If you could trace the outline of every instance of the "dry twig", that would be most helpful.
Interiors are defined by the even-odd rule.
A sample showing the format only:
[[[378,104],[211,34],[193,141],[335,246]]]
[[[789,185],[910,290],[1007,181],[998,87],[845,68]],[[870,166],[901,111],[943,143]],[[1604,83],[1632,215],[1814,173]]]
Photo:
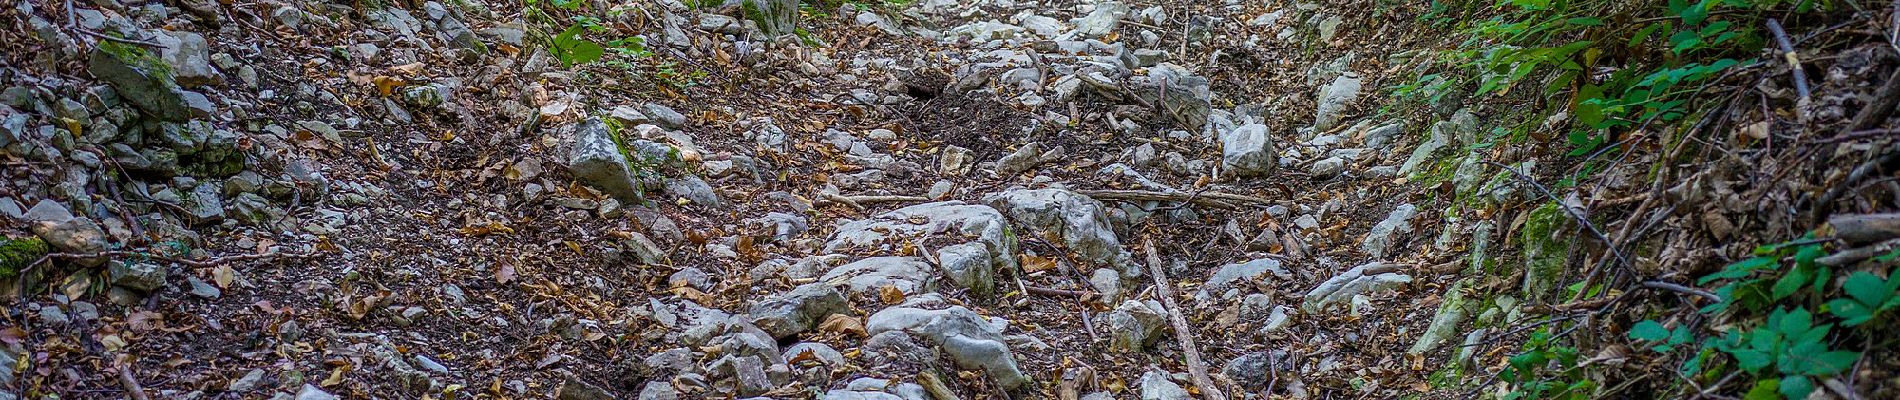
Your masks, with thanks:
[[[132,366],[129,364],[119,367],[119,380],[130,397],[135,400],[150,400],[150,398],[144,391],[141,384],[137,380],[132,370]]]
[[[1077,193],[1097,199],[1147,201],[1161,201],[1184,202],[1210,207],[1230,209],[1239,209],[1245,204],[1251,204],[1261,206],[1272,205],[1271,201],[1257,197],[1219,192],[1207,191],[1192,193],[1175,193],[1140,190],[1084,190]]]
[[[1172,292],[1172,285],[1167,279],[1152,238],[1147,238],[1144,243],[1147,264],[1155,282],[1157,295],[1166,307],[1171,324],[1184,351],[1186,364],[1194,383],[1202,392],[1205,398],[1223,400],[1227,398],[1209,377],[1194,338],[1193,332],[1181,312]]]

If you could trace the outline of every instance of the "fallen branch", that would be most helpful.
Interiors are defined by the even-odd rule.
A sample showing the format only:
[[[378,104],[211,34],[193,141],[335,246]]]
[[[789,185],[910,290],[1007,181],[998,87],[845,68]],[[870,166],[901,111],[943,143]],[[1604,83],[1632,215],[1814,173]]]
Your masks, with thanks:
[[[1050,296],[1073,297],[1081,298],[1089,296],[1091,292],[1072,290],[1057,289],[1033,286],[1026,286],[1027,293],[1033,294]]]
[[[1884,213],[1882,214],[1860,214],[1838,215],[1829,217],[1827,223],[1834,228],[1835,236],[1850,243],[1872,243],[1900,237],[1900,213]]]
[[[1722,301],[1721,297],[1707,291],[1677,284],[1659,281],[1643,281],[1640,286],[1647,288],[1663,290],[1682,294],[1691,295],[1704,298],[1718,302]]]
[[[914,202],[929,201],[929,198],[921,196],[887,195],[860,195],[858,196],[841,196],[845,199],[858,204],[867,204],[897,202]]]
[[[1195,342],[1193,332],[1181,312],[1172,292],[1172,285],[1167,279],[1152,238],[1144,240],[1147,264],[1155,282],[1157,294],[1166,308],[1171,324],[1184,351],[1186,364],[1194,383],[1204,394],[1204,398],[1225,400],[1227,398],[1209,376]]]
[[[1568,215],[1574,219],[1605,244],[1612,255],[1619,261],[1619,265],[1628,266],[1628,260],[1616,246],[1614,241],[1610,240],[1594,223],[1558,198],[1548,188],[1532,179],[1524,173],[1503,164],[1488,160],[1484,163],[1498,167],[1510,172],[1513,176],[1536,189],[1542,194],[1558,205]]]
[[[141,385],[137,380],[132,370],[132,366],[129,364],[119,367],[119,381],[128,393],[129,397],[135,400],[150,400],[150,398],[144,391]]]
[[[168,48],[170,47],[156,42],[111,36],[84,28],[75,28],[75,30],[83,34],[104,40],[122,43],[161,48]]]
[[[917,378],[918,382],[934,400],[959,400],[958,396],[952,391],[934,371],[923,371],[918,374]]]
[[[1207,191],[1197,193],[1175,193],[1139,190],[1084,190],[1077,192],[1092,198],[1116,200],[1185,202],[1204,206],[1231,209],[1237,209],[1242,208],[1242,204],[1253,204],[1263,206],[1274,204],[1270,200],[1249,196],[1219,192]]]
[[[1900,68],[1897,68],[1877,91],[1872,102],[1864,106],[1845,130],[1849,132],[1866,131],[1876,128],[1891,116],[1896,106],[1900,104]]]
[[[1783,58],[1789,65],[1793,79],[1795,89],[1801,101],[1805,102],[1811,95],[1805,72],[1801,67],[1799,58],[1791,42],[1779,22],[1773,18],[1768,18],[1766,22],[1767,27],[1781,50]]]
[[[865,204],[901,202],[916,202],[927,201],[931,199],[920,196],[886,195],[862,195],[848,196],[831,193],[820,193],[819,204],[840,204],[848,206],[861,212],[866,209]]]
[[[1888,240],[1883,242],[1867,246],[1841,250],[1820,258],[1816,262],[1829,267],[1841,267],[1848,266],[1887,252],[1900,245],[1900,240]]]
[[[1886,148],[1881,154],[1855,167],[1842,181],[1837,183],[1820,197],[1812,205],[1816,218],[1831,211],[1834,202],[1854,188],[1858,186],[1859,182],[1871,175],[1884,171],[1889,171],[1900,167],[1900,143],[1894,143]]]

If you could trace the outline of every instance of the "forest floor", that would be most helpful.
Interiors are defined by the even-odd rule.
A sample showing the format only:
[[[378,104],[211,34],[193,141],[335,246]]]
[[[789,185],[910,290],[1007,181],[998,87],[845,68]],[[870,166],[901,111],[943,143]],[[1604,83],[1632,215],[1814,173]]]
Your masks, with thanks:
[[[150,2],[24,0],[1,11],[0,51],[0,262],[7,308],[0,325],[0,399],[669,398],[1450,398],[1559,395],[1618,398],[1737,396],[1781,376],[1716,360],[1711,373],[1678,372],[1680,363],[1714,356],[1645,349],[1647,321],[1670,335],[1712,336],[1762,318],[1695,311],[1745,296],[1700,278],[1739,262],[1809,245],[1833,258],[1790,253],[1797,272],[1826,265],[1805,299],[1817,304],[1892,269],[1900,192],[1892,128],[1894,49],[1883,30],[1892,10],[1843,11],[1789,21],[1806,68],[1797,94],[1777,52],[1726,70],[1683,120],[1617,129],[1600,151],[1571,152],[1560,128],[1576,116],[1536,112],[1571,100],[1504,89],[1511,95],[1414,93],[1434,53],[1466,45],[1431,18],[1432,5],[1366,1],[1288,2],[924,0],[903,4],[758,0],[723,6],[658,2]],[[1853,349],[1849,367],[1796,375],[1827,399],[1900,397],[1890,313],[1856,329],[1820,330],[1821,349]],[[1834,305],[1824,321],[1852,321]]]

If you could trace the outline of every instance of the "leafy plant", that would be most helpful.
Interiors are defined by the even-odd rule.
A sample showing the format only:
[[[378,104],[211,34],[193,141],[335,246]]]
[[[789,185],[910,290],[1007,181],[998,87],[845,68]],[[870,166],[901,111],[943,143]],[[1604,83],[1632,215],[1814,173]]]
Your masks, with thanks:
[[[1884,280],[1868,272],[1856,272],[1847,277],[1842,288],[1848,297],[1831,300],[1827,304],[1829,312],[1844,319],[1842,325],[1851,327],[1863,324],[1878,317],[1884,312],[1900,307],[1900,296],[1895,296],[1900,290],[1900,279],[1891,278]]]
[[[1502,397],[1507,400],[1530,399],[1588,399],[1597,388],[1596,382],[1587,378],[1579,362],[1579,352],[1575,347],[1558,345],[1553,341],[1553,337],[1548,328],[1541,328],[1532,333],[1523,346],[1524,351],[1509,358],[1509,366],[1500,372],[1500,377],[1514,385],[1516,389]]]
[[[1822,9],[1819,2],[1806,0],[1671,0],[1664,2],[1623,2],[1607,0],[1452,0],[1435,2],[1419,19],[1426,24],[1464,24],[1460,49],[1438,53],[1421,75],[1416,82],[1390,87],[1396,97],[1442,94],[1423,90],[1428,84],[1473,82],[1476,96],[1503,96],[1515,93],[1534,98],[1569,100],[1547,104],[1542,116],[1564,113],[1571,117],[1554,126],[1571,149],[1569,156],[1597,154],[1618,131],[1635,129],[1651,123],[1682,123],[1703,86],[1755,55],[1765,41],[1756,28],[1771,13],[1792,2],[1795,13]]]
[[[1811,234],[1800,240],[1761,246],[1753,250],[1754,256],[1731,264],[1718,272],[1701,278],[1697,283],[1705,285],[1717,281],[1725,282],[1714,291],[1722,300],[1704,307],[1701,311],[1706,313],[1723,311],[1740,304],[1749,311],[1759,311],[1774,301],[1788,297],[1812,281],[1818,293],[1831,277],[1831,270],[1814,261],[1825,255],[1821,242],[1814,240]],[[1780,259],[1791,256],[1795,265],[1790,271],[1776,277],[1768,272],[1778,272],[1782,265]]]
[[[1779,309],[1771,314],[1763,326],[1751,329],[1734,328],[1728,331],[1721,341],[1714,343],[1716,349],[1733,356],[1741,369],[1751,374],[1780,375],[1770,384],[1768,380],[1758,381],[1756,392],[1764,385],[1772,385],[1780,393],[1790,399],[1803,399],[1815,388],[1812,378],[1831,376],[1846,371],[1860,356],[1858,352],[1830,350],[1825,340],[1833,324],[1815,325],[1809,312],[1803,309]]]
[[[587,31],[584,24],[577,22],[554,37],[551,44],[550,52],[554,57],[570,67],[575,65],[589,63],[599,60],[605,53],[605,49],[598,44],[580,37]]]
[[[1862,356],[1859,352],[1836,349],[1830,344],[1841,335],[1834,322],[1818,321],[1818,309],[1839,318],[1841,327],[1871,327],[1866,323],[1885,316],[1884,312],[1900,306],[1900,279],[1884,280],[1870,272],[1854,272],[1841,281],[1838,292],[1845,295],[1823,302],[1832,287],[1832,270],[1817,261],[1827,254],[1825,242],[1809,234],[1798,240],[1759,246],[1753,254],[1697,281],[1702,284],[1720,283],[1715,292],[1720,301],[1700,309],[1702,313],[1721,315],[1738,322],[1722,329],[1721,335],[1701,338],[1688,325],[1670,329],[1655,320],[1638,321],[1627,334],[1631,339],[1647,343],[1648,350],[1668,354],[1687,347],[1694,350],[1682,363],[1681,372],[1692,378],[1724,369],[1741,372],[1757,379],[1744,398],[1755,399],[1784,398],[1800,400],[1816,389],[1817,380],[1845,373]]]

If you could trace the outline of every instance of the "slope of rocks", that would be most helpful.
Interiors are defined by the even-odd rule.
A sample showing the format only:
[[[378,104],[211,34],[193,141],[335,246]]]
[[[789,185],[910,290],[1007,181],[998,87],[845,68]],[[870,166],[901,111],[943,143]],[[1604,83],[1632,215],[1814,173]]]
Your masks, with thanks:
[[[0,14],[14,28],[0,33],[0,162],[0,261],[10,304],[0,357],[19,366],[0,373],[0,398],[207,398],[822,398],[826,399],[1097,398],[1186,399],[1209,392],[1191,378],[1183,355],[1198,350],[1220,390],[1237,397],[1453,397],[1482,382],[1523,336],[1506,330],[1557,303],[1574,240],[1558,237],[1578,199],[1552,204],[1478,151],[1484,110],[1448,102],[1417,116],[1374,115],[1402,48],[1353,23],[1378,20],[1347,5],[1237,2],[924,0],[901,7],[757,0],[691,6],[674,1],[587,5],[606,34],[643,37],[650,56],[568,67],[545,47],[551,11],[511,2],[95,2],[19,1]],[[1167,324],[1169,313],[1190,320],[1197,350]],[[1178,310],[1157,299],[1157,279],[1176,285]],[[1509,167],[1535,171],[1535,155],[1505,157]],[[1165,277],[1152,275],[1143,251],[1159,252]],[[1453,172],[1428,186],[1415,182],[1436,169]]]

